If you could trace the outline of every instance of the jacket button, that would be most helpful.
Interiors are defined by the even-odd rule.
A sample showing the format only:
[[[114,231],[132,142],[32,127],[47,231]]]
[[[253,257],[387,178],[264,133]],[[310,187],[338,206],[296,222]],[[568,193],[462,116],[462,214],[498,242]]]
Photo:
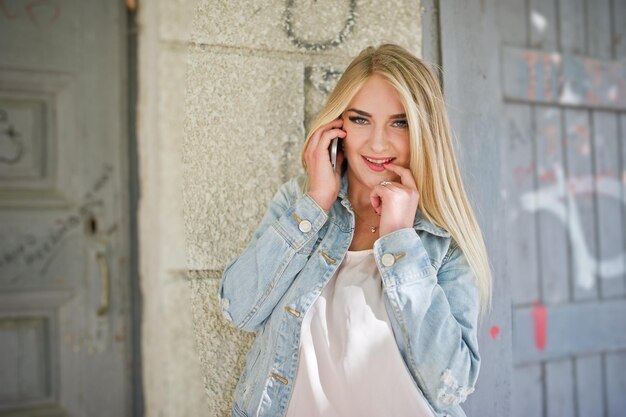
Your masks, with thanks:
[[[393,254],[387,253],[382,256],[381,261],[384,266],[388,267],[392,266],[395,262],[395,258]]]
[[[306,220],[302,220],[299,224],[299,230],[304,233],[306,233],[310,231],[312,227],[310,221]]]

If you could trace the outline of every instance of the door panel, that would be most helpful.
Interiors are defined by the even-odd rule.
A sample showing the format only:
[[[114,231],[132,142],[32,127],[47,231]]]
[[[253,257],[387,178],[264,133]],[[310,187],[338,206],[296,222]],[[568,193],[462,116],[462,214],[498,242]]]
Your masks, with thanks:
[[[506,336],[507,312],[501,304],[510,294],[512,361],[507,362],[505,338],[481,336],[481,348],[485,359],[475,394],[469,398],[466,409],[481,415],[547,416],[624,416],[626,335],[626,191],[626,0],[506,0],[495,2],[438,2],[440,14],[439,40],[444,87],[454,129],[458,133],[466,167],[463,173],[480,177],[480,186],[468,184],[469,190],[477,189],[476,202],[480,206],[485,193],[502,184],[499,193],[507,209],[501,217],[496,204],[486,204],[481,224],[499,227],[498,222],[502,217],[504,234],[491,249],[487,227],[488,247],[495,263],[494,311],[486,326],[501,325],[496,335]],[[498,167],[501,182],[482,174],[483,167]],[[511,362],[513,366],[511,391],[506,377]],[[488,142],[495,133],[501,139],[499,144]],[[498,144],[502,152],[493,156]],[[426,38],[427,45],[438,44]],[[504,258],[501,271],[496,268]],[[482,167],[473,161],[485,161]],[[500,136],[500,119],[504,128]]]
[[[626,290],[626,232],[624,215],[626,206],[626,170],[624,153],[626,98],[626,55],[619,40],[623,36],[626,1],[532,0],[525,2],[507,0],[498,4],[499,30],[503,37],[499,52],[502,60],[502,85],[507,131],[503,171],[509,210],[507,218],[507,274],[511,279],[513,318],[513,416],[590,416],[623,415],[623,409],[615,406],[623,398],[626,348]],[[529,397],[540,404],[529,405]]]
[[[125,12],[122,2],[55,0],[0,0],[0,415],[130,416],[130,361],[128,197],[126,174],[126,85]]]

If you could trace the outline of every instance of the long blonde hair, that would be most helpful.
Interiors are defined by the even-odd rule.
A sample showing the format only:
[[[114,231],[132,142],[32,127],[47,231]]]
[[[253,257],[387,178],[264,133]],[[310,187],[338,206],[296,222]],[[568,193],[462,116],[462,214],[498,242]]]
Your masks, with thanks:
[[[320,127],[340,117],[365,81],[374,73],[382,75],[399,93],[407,115],[410,137],[410,169],[416,182],[419,195],[418,208],[430,222],[448,231],[465,255],[478,283],[482,318],[491,306],[491,269],[482,234],[466,194],[457,164],[453,146],[453,141],[442,91],[435,74],[425,63],[400,46],[392,44],[383,44],[377,48],[367,47],[347,67],[317,118],[313,121],[301,153],[301,161],[306,171],[304,152],[314,131]]]

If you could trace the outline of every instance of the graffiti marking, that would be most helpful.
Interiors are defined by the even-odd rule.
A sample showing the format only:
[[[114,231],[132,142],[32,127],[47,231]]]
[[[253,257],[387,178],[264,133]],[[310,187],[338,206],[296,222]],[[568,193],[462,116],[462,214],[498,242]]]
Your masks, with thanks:
[[[302,38],[295,34],[293,27],[293,11],[295,0],[287,0],[285,10],[283,14],[283,23],[286,35],[295,47],[315,52],[339,46],[342,44],[352,31],[355,24],[357,15],[356,8],[356,0],[350,0],[348,16],[341,31],[333,38],[323,41],[310,41]]]
[[[6,128],[0,131],[0,163],[4,163],[13,165],[19,162],[23,156],[24,148],[24,144],[17,138],[22,135],[16,131],[13,125],[8,124],[9,120],[8,113],[5,109],[0,108],[0,124],[7,124]],[[3,149],[5,140],[8,145],[7,149]]]
[[[41,28],[42,23],[52,23],[57,21],[61,13],[61,9],[59,5],[50,0],[31,0],[22,7],[29,21],[34,25]],[[11,11],[7,5],[5,0],[0,0],[0,14],[8,20],[13,20],[20,19],[20,13],[16,11]]]
[[[532,212],[543,210],[553,214],[556,218],[562,222],[567,231],[572,248],[575,265],[576,282],[584,289],[591,289],[595,283],[595,274],[604,279],[621,277],[626,271],[626,255],[622,253],[610,259],[598,260],[593,257],[588,248],[577,205],[574,197],[578,194],[584,194],[591,195],[594,191],[594,184],[596,194],[614,198],[626,205],[626,198],[621,195],[621,184],[616,178],[608,176],[599,176],[581,177],[571,182],[566,186],[562,168],[560,164],[554,163],[553,172],[556,179],[554,183],[534,191],[529,191],[521,196],[520,201],[523,208]]]

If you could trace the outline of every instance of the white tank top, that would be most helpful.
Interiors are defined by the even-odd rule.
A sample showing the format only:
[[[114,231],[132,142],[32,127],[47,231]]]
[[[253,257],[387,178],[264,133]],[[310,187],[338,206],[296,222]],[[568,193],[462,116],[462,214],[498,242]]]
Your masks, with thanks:
[[[411,377],[398,349],[384,304],[382,282],[374,260],[373,249],[359,251],[348,251],[343,261],[318,298],[303,318],[300,349],[300,361],[286,417],[379,417],[383,416],[406,417],[434,417],[432,411]]]

